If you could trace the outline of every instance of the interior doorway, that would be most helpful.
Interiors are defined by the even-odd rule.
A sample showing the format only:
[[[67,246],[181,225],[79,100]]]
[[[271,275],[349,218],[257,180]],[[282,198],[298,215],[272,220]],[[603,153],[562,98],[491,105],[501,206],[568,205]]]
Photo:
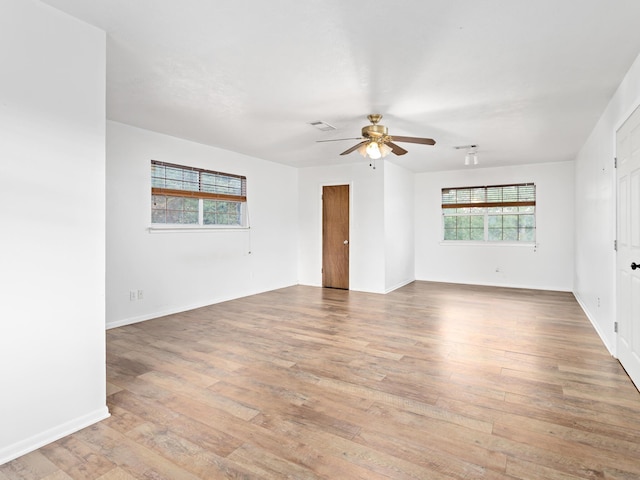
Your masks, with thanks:
[[[640,108],[637,108],[616,133],[616,145],[617,167],[616,172],[617,194],[617,242],[616,265],[616,287],[617,355],[619,360],[636,386],[640,389]]]
[[[349,241],[349,185],[335,185],[333,186],[323,186],[322,197],[322,278],[323,286],[328,288],[349,289],[349,252],[350,248]]]

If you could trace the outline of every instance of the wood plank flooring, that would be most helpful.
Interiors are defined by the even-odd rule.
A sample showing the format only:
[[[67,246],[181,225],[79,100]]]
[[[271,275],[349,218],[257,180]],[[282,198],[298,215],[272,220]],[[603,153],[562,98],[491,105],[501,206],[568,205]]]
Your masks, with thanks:
[[[510,480],[640,479],[640,395],[619,364],[608,353],[571,294],[565,293],[416,282],[387,295],[380,295],[300,286],[292,287],[107,331],[108,419],[0,467],[0,480],[137,479],[473,479]]]

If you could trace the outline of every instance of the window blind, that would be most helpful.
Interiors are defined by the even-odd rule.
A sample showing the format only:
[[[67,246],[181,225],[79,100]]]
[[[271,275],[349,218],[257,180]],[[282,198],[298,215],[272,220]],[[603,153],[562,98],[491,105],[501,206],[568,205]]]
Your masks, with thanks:
[[[468,187],[446,188],[442,189],[442,209],[457,208],[510,207],[536,206],[536,193],[535,184],[531,183],[518,184]]]
[[[152,195],[168,195],[169,196],[224,200],[246,202],[246,177],[237,175],[178,165],[152,160],[151,169]]]

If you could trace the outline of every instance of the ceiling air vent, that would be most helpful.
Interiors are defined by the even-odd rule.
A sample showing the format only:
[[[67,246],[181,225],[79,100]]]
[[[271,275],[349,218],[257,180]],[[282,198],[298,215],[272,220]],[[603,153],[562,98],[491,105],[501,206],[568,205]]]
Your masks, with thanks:
[[[322,131],[329,131],[336,130],[336,127],[333,126],[325,122],[321,121],[313,121],[315,122],[310,122],[310,125]]]

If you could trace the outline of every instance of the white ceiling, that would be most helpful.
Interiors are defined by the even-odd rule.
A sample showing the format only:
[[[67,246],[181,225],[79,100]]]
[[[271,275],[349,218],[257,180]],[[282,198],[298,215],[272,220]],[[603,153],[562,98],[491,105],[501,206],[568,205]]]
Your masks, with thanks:
[[[369,113],[382,113],[390,134],[435,138],[436,146],[401,143],[410,153],[390,160],[417,172],[463,168],[464,153],[453,146],[478,143],[480,167],[573,160],[640,49],[640,1],[634,0],[227,0],[41,0],[107,32],[107,113],[109,119],[298,167],[364,162],[360,154],[338,155],[358,140],[322,143],[316,140],[358,137]],[[335,132],[320,132],[308,124],[320,119],[338,128]]]

